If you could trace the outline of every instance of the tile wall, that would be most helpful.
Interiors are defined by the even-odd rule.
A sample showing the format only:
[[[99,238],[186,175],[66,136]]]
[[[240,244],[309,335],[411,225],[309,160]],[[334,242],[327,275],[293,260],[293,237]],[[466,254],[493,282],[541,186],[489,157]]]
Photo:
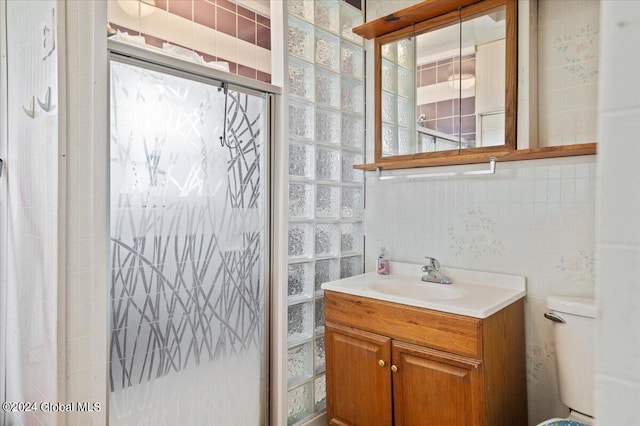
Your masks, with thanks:
[[[231,73],[267,82],[271,82],[271,25],[269,16],[261,8],[259,13],[228,0],[155,0],[155,6],[143,0],[139,15],[135,14],[136,1],[125,0],[108,2],[108,17],[111,27],[133,36],[143,36],[146,44],[160,49],[165,42],[192,50],[207,62],[221,61],[228,63]],[[134,14],[127,13],[121,4],[134,5]]]
[[[543,318],[546,295],[560,295],[594,297],[594,232],[595,156],[566,159],[534,160],[523,162],[498,163],[496,176],[467,178],[438,178],[420,181],[378,181],[373,174],[367,176],[365,222],[366,248],[365,270],[373,271],[380,244],[386,246],[390,259],[422,264],[425,256],[436,257],[446,266],[517,274],[527,276],[526,323],[527,374],[529,406],[529,424],[536,424],[544,419],[567,414],[557,395],[551,323]],[[472,166],[458,166],[459,170],[481,169],[488,165],[477,164]]]
[[[599,47],[599,1],[538,0],[538,96],[539,146],[553,146],[592,142],[596,141]]]
[[[457,135],[461,126],[462,130],[462,138],[471,141],[475,141],[476,124],[475,109],[475,96],[470,96],[460,100],[454,99],[417,105],[416,117],[424,116],[425,121],[421,124],[426,128],[452,135]],[[456,57],[421,65],[417,69],[417,87],[430,86],[438,83],[447,82],[453,73],[458,73],[459,59]],[[462,58],[462,69],[461,73],[475,75],[475,55],[470,55]]]
[[[640,396],[640,334],[637,326],[640,322],[640,227],[636,224],[640,213],[640,152],[637,135],[640,130],[640,93],[634,89],[640,64],[640,48],[637,42],[640,38],[640,2],[603,1],[602,6],[602,18],[599,118],[600,122],[598,168],[597,228],[596,233],[597,265],[596,291],[600,318],[597,331],[596,416],[599,425],[639,425],[638,407]]]
[[[551,325],[542,316],[547,295],[594,296],[594,273],[595,251],[594,227],[595,221],[595,156],[574,158],[541,160],[500,164],[495,176],[488,177],[436,179],[412,182],[378,182],[372,173],[366,177],[365,252],[365,270],[373,270],[379,246],[386,245],[391,259],[420,263],[426,255],[438,257],[444,265],[525,275],[528,281],[526,308],[527,368],[530,425],[551,417],[566,415],[567,410],[558,398]],[[577,64],[588,70],[597,62],[598,2],[553,1],[541,0],[538,25],[544,27],[539,35],[539,56],[552,56],[547,50],[555,48],[557,63],[551,64],[540,58],[540,120],[560,122],[561,140],[574,143],[594,141],[597,121],[593,114],[597,97],[592,96],[598,75],[580,74]],[[393,2],[367,2],[367,21],[417,3],[412,0]],[[583,52],[586,47],[590,53],[572,67],[567,64],[573,60],[566,52]],[[548,144],[548,125],[540,123],[540,145]],[[368,161],[373,160],[373,141],[369,138],[366,149]],[[373,134],[373,115],[367,115],[367,134]],[[456,166],[456,170],[468,170],[488,167],[479,164],[474,166]],[[373,85],[367,82],[367,102],[373,100]],[[547,78],[550,72],[571,76],[556,80]],[[367,73],[373,70],[372,55],[367,55]],[[564,97],[553,104],[546,93]],[[551,41],[567,33],[566,42]],[[370,53],[374,44],[368,41],[365,46]],[[573,108],[565,111],[552,109],[559,106]],[[587,77],[584,83],[578,80],[578,74]],[[590,137],[577,137],[578,132],[584,132]],[[574,95],[574,104],[564,100]],[[590,118],[577,120],[584,113]],[[410,170],[395,174],[416,173]]]

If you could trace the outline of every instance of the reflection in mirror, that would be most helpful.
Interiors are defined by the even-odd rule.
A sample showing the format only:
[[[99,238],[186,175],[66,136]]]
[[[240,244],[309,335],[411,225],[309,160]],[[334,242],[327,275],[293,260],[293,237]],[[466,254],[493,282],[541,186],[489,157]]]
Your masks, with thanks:
[[[475,60],[474,72],[467,73],[464,67],[465,60],[463,55],[462,66],[461,83],[464,88],[465,72],[469,79],[475,78],[475,96],[461,97],[460,121],[459,126],[461,130],[461,148],[482,147],[505,145],[505,73],[506,43],[506,6],[495,9],[491,10],[480,16],[463,21],[461,32],[462,36],[461,47],[463,54],[467,51],[474,52]]]
[[[502,6],[485,14],[463,21],[461,26],[457,24],[422,34],[416,38],[416,70],[418,77],[416,105],[418,148],[422,152],[504,145],[505,81],[505,64],[506,8]]]
[[[417,147],[420,152],[429,152],[458,149],[460,143],[456,126],[459,122],[459,98],[462,94],[466,106],[475,94],[475,78],[473,49],[463,52],[462,63],[462,74],[460,70],[460,24],[457,23],[416,36],[416,73],[417,77],[416,100]],[[463,143],[468,143],[466,137]]]
[[[414,45],[412,39],[405,39],[382,45],[382,65],[381,69],[382,91],[382,149],[383,155],[395,155],[415,152],[412,135],[415,130],[415,123],[412,118],[415,110],[415,79]]]
[[[381,106],[382,118],[382,155],[386,156],[493,146],[505,144],[505,70],[506,6],[484,11],[481,15],[465,17],[463,12],[462,23],[456,22],[408,39],[400,40],[382,45],[382,64],[381,68],[382,90]]]

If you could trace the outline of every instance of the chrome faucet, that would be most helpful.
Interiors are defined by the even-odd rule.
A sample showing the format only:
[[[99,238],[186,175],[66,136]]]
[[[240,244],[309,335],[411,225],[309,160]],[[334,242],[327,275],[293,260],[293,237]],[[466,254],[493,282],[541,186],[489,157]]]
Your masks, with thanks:
[[[427,273],[421,277],[422,281],[443,284],[452,284],[452,280],[448,277],[441,275],[440,268],[440,264],[438,260],[434,258],[430,257],[425,257],[427,260],[427,264],[422,267],[422,272]]]

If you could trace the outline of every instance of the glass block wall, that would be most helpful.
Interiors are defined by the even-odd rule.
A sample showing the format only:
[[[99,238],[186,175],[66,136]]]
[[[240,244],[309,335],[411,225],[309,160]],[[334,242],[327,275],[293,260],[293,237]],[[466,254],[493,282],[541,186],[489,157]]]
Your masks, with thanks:
[[[326,395],[324,352],[324,302],[321,283],[361,273],[363,261],[363,218],[364,200],[363,173],[352,168],[353,164],[364,163],[364,52],[361,38],[352,33],[351,28],[363,22],[363,12],[341,0],[291,0],[286,2],[287,12],[288,73],[289,167],[288,292],[288,425],[298,424],[324,410],[326,405]]]
[[[412,143],[412,136],[415,130],[414,110],[415,101],[414,65],[414,38],[382,45],[382,155],[410,154],[417,152]]]

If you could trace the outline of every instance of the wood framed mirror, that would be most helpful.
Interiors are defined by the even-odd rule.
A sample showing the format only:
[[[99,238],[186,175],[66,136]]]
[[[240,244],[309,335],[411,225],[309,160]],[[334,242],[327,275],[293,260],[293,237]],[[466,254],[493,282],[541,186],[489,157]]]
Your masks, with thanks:
[[[514,0],[428,0],[354,28],[353,32],[373,40],[374,68],[374,162],[356,166],[364,170],[405,168],[487,162],[491,156],[503,161],[596,154],[596,143],[588,143],[560,146],[538,146],[537,141],[525,138],[524,146],[518,146],[516,127],[520,119],[516,110],[518,103],[518,2]],[[528,117],[531,111],[525,107],[522,117]],[[492,47],[504,46],[498,55]],[[530,93],[525,90],[525,100],[529,99]]]
[[[517,49],[515,0],[486,0],[471,5],[459,6],[451,11],[376,38],[374,48],[375,62],[375,162],[460,155],[470,152],[493,152],[516,148],[516,113]]]

